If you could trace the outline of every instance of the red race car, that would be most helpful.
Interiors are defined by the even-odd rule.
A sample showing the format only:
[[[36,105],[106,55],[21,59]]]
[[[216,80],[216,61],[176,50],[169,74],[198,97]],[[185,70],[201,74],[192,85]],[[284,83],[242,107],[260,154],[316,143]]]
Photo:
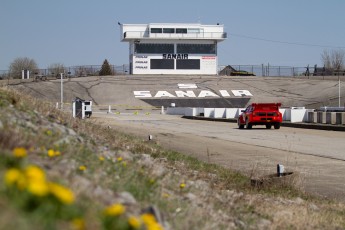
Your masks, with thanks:
[[[245,110],[242,110],[242,112],[237,121],[239,129],[243,129],[244,127],[248,129],[251,129],[253,125],[265,125],[267,129],[271,129],[272,125],[273,125],[275,129],[279,129],[282,121],[282,115],[279,111],[279,107],[281,106],[281,103],[252,103],[252,104],[248,106]]]

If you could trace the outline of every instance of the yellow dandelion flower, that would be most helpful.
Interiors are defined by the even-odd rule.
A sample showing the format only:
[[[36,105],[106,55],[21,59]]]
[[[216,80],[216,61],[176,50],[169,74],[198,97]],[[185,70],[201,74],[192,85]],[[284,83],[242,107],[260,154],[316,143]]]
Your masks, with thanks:
[[[5,177],[5,182],[8,186],[15,185],[16,185],[18,189],[22,190],[26,188],[27,184],[27,179],[23,172],[17,169],[13,168],[8,170],[7,170],[4,177]]]
[[[49,149],[47,153],[50,158],[51,156],[51,158],[55,156],[55,151],[53,149]]]
[[[27,187],[27,190],[32,194],[36,196],[42,197],[48,195],[49,191],[48,185],[46,181],[30,181]]]
[[[137,218],[133,216],[130,216],[128,219],[128,223],[131,228],[135,229],[139,229],[141,225],[140,220]]]
[[[82,165],[83,166],[79,166],[79,170],[81,171],[85,171],[87,169],[86,166]]]
[[[105,158],[102,156],[100,156],[99,159],[100,161],[104,161]]]
[[[185,188],[186,184],[185,183],[181,183],[180,186],[181,189]]]
[[[154,216],[154,215],[146,213],[147,214],[143,214],[141,217],[142,220],[145,225],[147,230],[163,230],[163,228],[156,220]]]
[[[54,183],[49,183],[48,186],[51,193],[54,196],[61,202],[64,204],[71,204],[74,202],[75,198],[74,193],[69,189],[61,185]]]
[[[122,157],[118,157],[117,160],[119,162],[120,162],[124,159]]]
[[[16,147],[18,148],[14,148],[13,151],[13,155],[17,158],[23,158],[27,156],[27,150],[25,148],[21,147]]]
[[[46,179],[46,178],[45,174],[43,170],[37,166],[31,165],[30,165],[25,168],[25,175],[29,181],[45,181]]]
[[[114,204],[108,207],[104,210],[104,214],[107,216],[117,216],[122,215],[125,211],[125,207],[121,204]]]
[[[71,223],[71,228],[74,230],[82,230],[86,229],[85,224],[85,223],[84,219],[80,218],[76,218],[72,220]]]
[[[147,213],[141,215],[141,219],[145,225],[150,225],[154,223],[156,223],[156,219],[155,219],[154,215]]]
[[[15,168],[10,168],[12,169],[7,170],[4,177],[5,182],[7,185],[11,185],[15,184],[20,180],[23,178],[23,173],[19,170]]]

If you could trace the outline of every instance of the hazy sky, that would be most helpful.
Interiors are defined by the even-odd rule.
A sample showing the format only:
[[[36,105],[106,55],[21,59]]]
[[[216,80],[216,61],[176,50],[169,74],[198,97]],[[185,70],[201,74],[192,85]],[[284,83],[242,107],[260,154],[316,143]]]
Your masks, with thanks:
[[[228,34],[228,39],[218,44],[219,65],[257,65],[264,64],[303,67],[307,65],[321,64],[321,53],[326,49],[345,49],[345,0],[237,0],[169,0],[100,0],[96,1],[88,0],[0,0],[0,70],[7,70],[11,62],[18,57],[28,57],[34,59],[41,69],[55,63],[63,63],[66,67],[77,65],[101,65],[106,58],[113,65],[128,64],[128,43],[120,41],[118,21],[125,24],[170,23],[179,23],[224,24],[225,30]]]

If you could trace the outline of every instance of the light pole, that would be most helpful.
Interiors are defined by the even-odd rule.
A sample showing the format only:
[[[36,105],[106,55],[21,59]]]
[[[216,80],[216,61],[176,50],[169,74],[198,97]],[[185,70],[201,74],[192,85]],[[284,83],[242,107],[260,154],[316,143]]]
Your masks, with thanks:
[[[340,74],[338,77],[338,105],[339,109],[341,105],[341,89],[340,78]]]
[[[61,81],[61,104],[60,108],[62,111],[63,107],[63,73],[60,73]]]

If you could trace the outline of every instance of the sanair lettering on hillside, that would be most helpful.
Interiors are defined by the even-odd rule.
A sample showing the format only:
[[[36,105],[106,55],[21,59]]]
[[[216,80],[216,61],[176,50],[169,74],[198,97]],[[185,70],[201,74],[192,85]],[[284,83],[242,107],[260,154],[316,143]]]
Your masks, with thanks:
[[[173,93],[163,90],[162,90],[155,92],[145,90],[143,91],[133,91],[135,97],[138,98],[172,98],[186,98],[184,97],[191,98],[204,98],[208,97],[212,98],[223,97],[231,97],[230,93],[226,90],[220,90],[217,92],[209,90],[200,90],[199,92],[195,92],[192,90],[177,90]],[[250,96],[248,97],[254,96],[247,90],[231,90],[233,96],[237,97]],[[181,89],[196,89],[198,88],[196,84],[177,84],[178,88]]]

